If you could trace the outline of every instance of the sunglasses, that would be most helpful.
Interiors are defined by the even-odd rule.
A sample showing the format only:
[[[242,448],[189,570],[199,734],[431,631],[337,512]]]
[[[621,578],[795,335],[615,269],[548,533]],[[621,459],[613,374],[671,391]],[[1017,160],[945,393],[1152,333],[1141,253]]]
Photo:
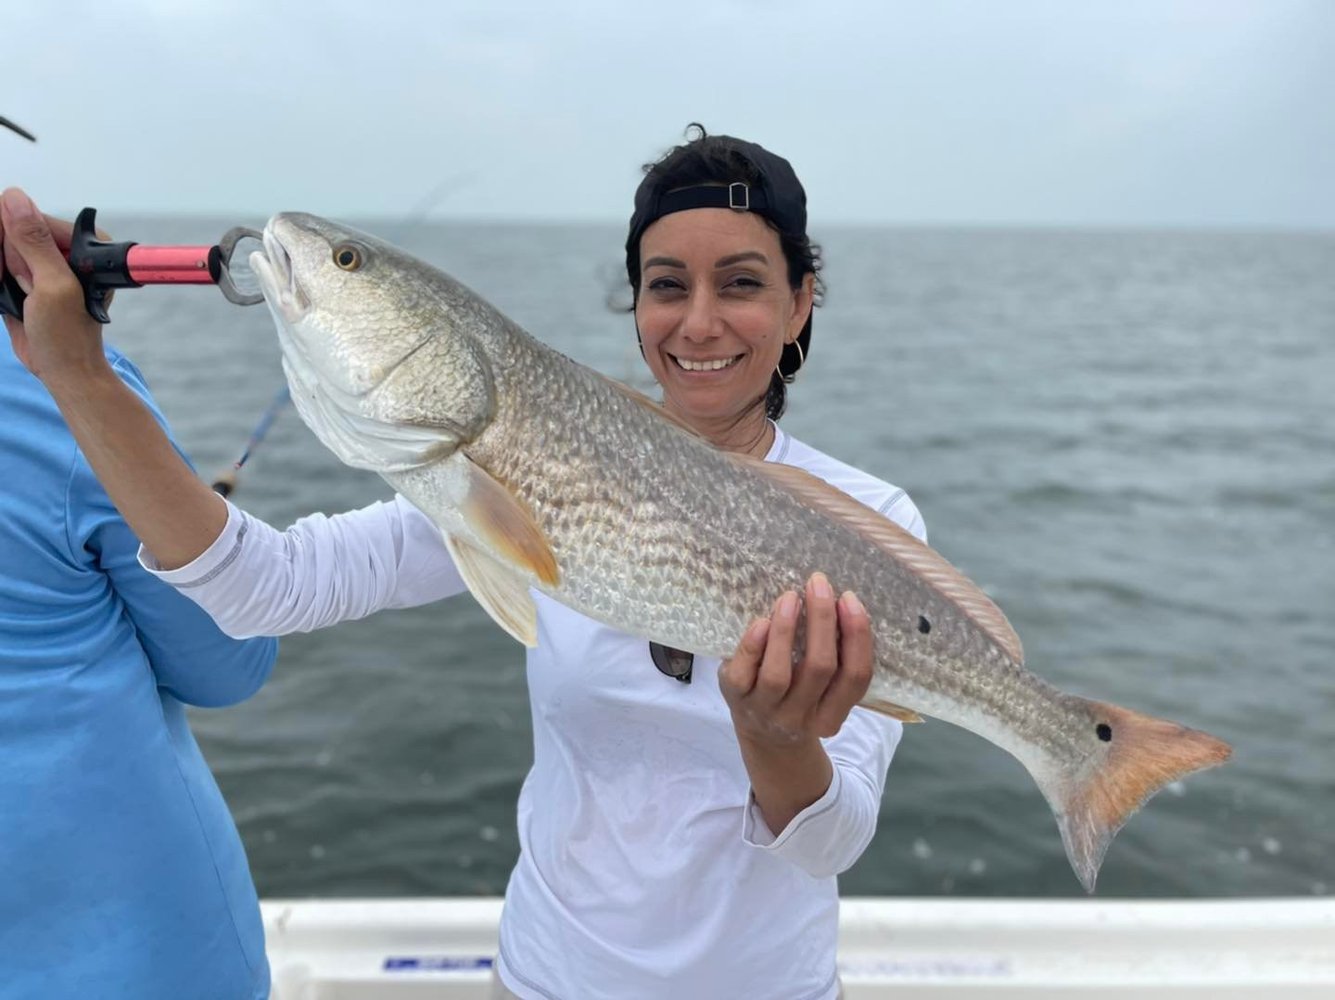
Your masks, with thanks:
[[[649,642],[650,656],[656,668],[665,675],[687,685],[691,682],[695,654],[654,642]]]

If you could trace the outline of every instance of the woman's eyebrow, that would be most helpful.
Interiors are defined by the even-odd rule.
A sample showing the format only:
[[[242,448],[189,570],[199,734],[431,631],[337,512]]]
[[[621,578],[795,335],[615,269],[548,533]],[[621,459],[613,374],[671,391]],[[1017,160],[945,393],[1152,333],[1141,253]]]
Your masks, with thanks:
[[[743,261],[752,260],[768,265],[768,259],[765,254],[758,251],[747,251],[730,255],[718,259],[714,265],[716,269],[728,267]]]
[[[745,251],[719,258],[715,263],[714,268],[719,269],[728,267],[744,261],[755,261],[768,265],[769,261],[764,253],[757,251]],[[644,270],[656,266],[662,266],[680,269],[685,269],[687,265],[681,260],[665,256],[657,256],[647,259],[642,266]]]

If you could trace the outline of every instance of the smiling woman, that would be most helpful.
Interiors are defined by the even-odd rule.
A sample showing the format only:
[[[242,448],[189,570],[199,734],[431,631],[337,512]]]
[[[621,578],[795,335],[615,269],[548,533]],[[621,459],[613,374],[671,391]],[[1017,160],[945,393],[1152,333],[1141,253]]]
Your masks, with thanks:
[[[521,340],[501,316],[483,324],[479,305],[460,285],[374,239],[306,215],[271,219],[256,268],[278,327],[291,394],[306,423],[347,463],[379,470],[395,447],[403,492],[432,507],[424,485],[440,474],[470,502],[458,508],[481,525],[509,518],[496,538],[539,540],[550,571],[510,577],[467,520],[448,536],[406,496],[331,517],[313,515],[280,532],[219,499],[178,460],[168,442],[83,389],[81,369],[44,373],[144,545],[142,562],[206,609],[229,635],[273,635],[321,628],[388,608],[425,604],[472,589],[496,619],[527,640],[535,760],[517,802],[520,849],[500,923],[497,995],[658,998],[736,996],[821,1000],[837,997],[838,875],[858,859],[874,835],[883,785],[906,712],[884,703],[865,710],[874,664],[871,619],[858,596],[832,588],[811,512],[773,486],[739,486],[733,465],[749,461],[756,483],[797,482],[798,473],[754,460],[800,467],[858,503],[816,484],[851,521],[924,538],[922,519],[904,491],[804,445],[778,428],[788,386],[809,353],[820,256],[806,236],[806,194],[788,162],[758,145],[700,130],[649,169],[637,192],[626,247],[638,335],[670,417],[696,433],[686,436],[647,401],[591,372],[572,372],[563,392],[508,353],[500,366],[487,349]],[[588,495],[600,467],[575,460],[584,446],[620,436],[657,461],[619,469],[634,488]],[[645,513],[613,542],[581,548],[565,529],[574,520],[620,527],[631,510]],[[580,413],[579,434],[547,438],[549,448],[506,448],[518,429],[566,424]],[[695,647],[690,661],[652,656],[645,636]],[[512,476],[514,454],[550,457],[535,477]],[[644,614],[589,616],[613,599]],[[691,616],[725,624],[708,634],[678,622]],[[555,579],[588,602],[553,600]],[[471,317],[453,336],[441,312]],[[87,336],[86,324],[68,315],[69,337]],[[775,568],[786,552],[800,569]],[[697,595],[693,573],[710,577]]]
[[[638,189],[626,247],[627,274],[635,297],[638,333],[644,350],[645,323],[669,323],[670,309],[653,309],[654,304],[694,304],[693,321],[711,318],[701,295],[691,296],[687,278],[705,279],[732,303],[766,300],[792,308],[769,332],[782,337],[762,353],[776,355],[765,384],[763,413],[749,416],[778,420],[786,406],[786,386],[794,380],[810,352],[813,306],[819,304],[823,291],[820,250],[806,235],[806,193],[788,161],[753,143],[724,136],[709,137],[702,126],[693,123],[687,130],[692,139],[646,167],[646,177]],[[710,269],[700,246],[694,276],[685,260],[673,254],[673,247],[690,240],[696,222],[714,229],[719,252]],[[746,359],[747,353],[701,359],[684,349],[674,360],[684,370],[713,369]],[[720,331],[694,327],[682,340],[715,341]],[[661,384],[663,368],[645,351],[646,360]],[[784,285],[792,294],[792,303],[781,303]],[[677,409],[664,382],[665,399],[670,409]],[[742,321],[744,327],[763,331],[763,325]],[[687,219],[672,222],[671,215],[688,212]],[[729,428],[725,417],[715,428],[719,433]],[[668,269],[661,275],[647,273],[655,267]],[[653,295],[641,296],[642,282]]]
[[[635,315],[643,354],[662,390],[666,408],[692,423],[718,446],[764,456],[774,438],[765,404],[770,389],[777,379],[780,393],[784,384],[778,370],[780,359],[811,318],[814,274],[805,274],[795,289],[789,287],[785,262],[777,233],[759,216],[726,208],[697,208],[666,216],[649,226],[641,240],[644,261],[643,286],[637,295]]]

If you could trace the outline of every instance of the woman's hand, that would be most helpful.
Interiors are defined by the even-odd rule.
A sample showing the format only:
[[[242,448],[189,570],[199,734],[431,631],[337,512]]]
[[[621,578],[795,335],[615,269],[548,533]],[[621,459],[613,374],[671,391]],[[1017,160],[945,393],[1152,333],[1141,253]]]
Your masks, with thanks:
[[[23,191],[11,187],[0,196],[0,241],[3,245],[3,269],[11,273],[26,294],[23,322],[6,315],[5,322],[15,353],[26,367],[50,386],[62,379],[102,371],[108,367],[103,352],[101,327],[85,310],[83,289],[66,260],[72,233],[70,224],[43,215]]]
[[[776,602],[771,619],[758,619],[748,628],[734,656],[720,667],[719,684],[730,711],[756,799],[772,831],[779,833],[796,814],[821,797],[829,787],[833,768],[819,740],[837,734],[852,709],[868,691],[872,675],[872,641],[869,616],[851,591],[836,600],[827,578],[816,572],[805,587],[806,625],[805,649],[800,661],[794,663],[794,640],[801,611],[798,595],[790,590]]]
[[[855,595],[848,591],[837,602],[824,574],[816,573],[805,588],[806,617],[806,643],[802,660],[794,665],[793,648],[800,611],[799,596],[790,590],[775,603],[772,619],[757,619],[748,629],[733,657],[720,668],[720,685],[731,710],[739,738],[783,748],[822,737],[835,736],[851,710],[867,692],[872,674],[872,644],[869,618]]]

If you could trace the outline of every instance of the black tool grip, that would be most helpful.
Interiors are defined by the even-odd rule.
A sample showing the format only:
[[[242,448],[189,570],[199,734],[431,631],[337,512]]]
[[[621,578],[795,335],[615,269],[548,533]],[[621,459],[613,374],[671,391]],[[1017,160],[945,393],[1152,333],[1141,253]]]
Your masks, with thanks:
[[[127,261],[129,249],[137,244],[133,242],[114,243],[97,239],[95,223],[96,210],[88,206],[76,216],[68,258],[71,268],[83,287],[86,311],[103,325],[111,321],[106,309],[108,293],[117,288],[139,287],[140,283],[131,277]],[[7,314],[22,320],[25,295],[12,275],[6,271],[0,283],[0,314]]]
[[[0,315],[10,315],[22,321],[23,315],[23,303],[26,297],[13,275],[6,271],[0,281]]]
[[[76,216],[68,262],[84,288],[86,309],[93,318],[104,324],[111,322],[106,307],[108,293],[116,288],[139,287],[140,283],[131,277],[128,265],[128,250],[136,245],[133,241],[116,243],[101,240],[97,238],[95,223],[96,209],[87,206]]]

